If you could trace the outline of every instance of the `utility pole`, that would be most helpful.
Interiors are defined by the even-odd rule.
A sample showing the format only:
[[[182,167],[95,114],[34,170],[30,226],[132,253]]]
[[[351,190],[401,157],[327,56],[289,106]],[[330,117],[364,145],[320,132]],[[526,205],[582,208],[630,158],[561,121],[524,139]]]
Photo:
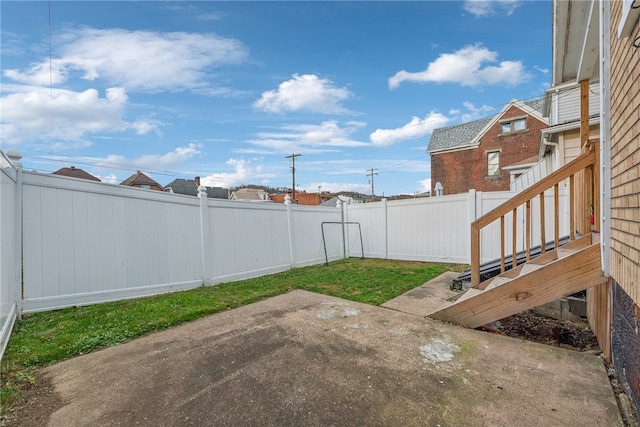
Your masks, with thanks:
[[[377,172],[373,172],[377,170],[378,169],[371,168],[371,169],[367,171],[367,176],[370,177],[372,199],[372,201],[375,201],[374,182],[374,176],[379,174]]]
[[[291,200],[295,205],[295,158],[300,156],[303,154],[292,154],[288,156],[285,157],[292,159],[292,168],[291,166],[292,174],[292,200]]]

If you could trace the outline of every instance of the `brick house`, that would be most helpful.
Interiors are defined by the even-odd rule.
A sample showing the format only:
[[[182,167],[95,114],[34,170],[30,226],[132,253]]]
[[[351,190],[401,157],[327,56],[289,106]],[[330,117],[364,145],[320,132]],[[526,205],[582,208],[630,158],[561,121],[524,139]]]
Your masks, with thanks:
[[[444,189],[443,194],[454,194],[466,192],[472,189],[480,191],[500,191],[509,190],[511,181],[525,171],[537,161],[541,132],[548,124],[542,113],[544,100],[540,99],[524,102],[515,99],[510,102],[496,115],[471,122],[437,129],[433,131],[427,151],[431,156],[431,192],[435,195],[435,186],[439,182]]]

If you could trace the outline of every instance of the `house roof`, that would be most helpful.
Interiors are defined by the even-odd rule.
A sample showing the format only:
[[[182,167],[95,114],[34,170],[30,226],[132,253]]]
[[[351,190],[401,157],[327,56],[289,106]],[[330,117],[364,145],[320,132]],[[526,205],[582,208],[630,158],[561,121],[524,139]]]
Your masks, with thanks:
[[[160,184],[140,171],[138,170],[135,174],[126,179],[120,183],[120,185],[129,186],[137,186],[146,185],[159,187],[160,188],[164,188]]]
[[[427,150],[428,152],[446,149],[455,148],[461,145],[466,145],[490,122],[492,117],[482,119],[453,126],[435,129],[433,130],[430,142]]]
[[[545,121],[542,115],[544,98],[541,98],[525,102],[514,100],[504,106],[504,108],[496,115],[474,121],[433,130],[427,151],[432,152],[440,151],[459,148],[470,146],[478,142],[480,137],[496,122],[497,122],[508,109],[515,106],[527,112],[540,120]]]
[[[241,188],[232,192],[231,198],[238,200],[255,200],[262,201],[269,200],[268,193],[262,189],[246,188]]]
[[[101,182],[101,180],[94,176],[81,169],[72,166],[70,167],[65,167],[53,172],[53,174],[70,177],[88,180],[94,181]]]
[[[195,180],[178,178],[163,186],[165,190],[171,189],[176,194],[195,196],[198,196],[198,189]],[[221,187],[206,187],[207,197],[209,198],[228,199],[227,190]]]

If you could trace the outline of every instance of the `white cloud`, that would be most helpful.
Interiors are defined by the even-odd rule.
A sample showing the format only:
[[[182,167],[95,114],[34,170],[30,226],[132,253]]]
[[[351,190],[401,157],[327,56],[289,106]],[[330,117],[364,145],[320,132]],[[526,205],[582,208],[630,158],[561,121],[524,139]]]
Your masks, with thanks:
[[[122,117],[129,98],[123,88],[110,88],[106,90],[105,98],[101,98],[97,90],[93,89],[77,92],[61,89],[49,89],[41,87],[6,85],[2,88],[10,94],[0,98],[0,107],[2,114],[0,125],[4,142],[15,144],[44,137],[69,142],[69,141],[80,142],[88,135],[100,132],[120,132],[134,130],[138,135],[158,130],[158,124],[145,119],[127,123]]]
[[[351,112],[339,104],[354,95],[348,89],[336,87],[329,79],[322,79],[315,75],[309,74],[302,75],[294,74],[292,79],[280,83],[277,90],[263,92],[261,98],[254,103],[255,108],[266,112],[277,113],[300,111],[328,114],[347,114]]]
[[[109,155],[105,158],[101,159],[94,159],[94,166],[107,168],[122,167],[134,168],[144,170],[175,169],[179,169],[187,160],[200,153],[198,144],[190,144],[185,147],[178,147],[173,151],[163,154],[148,154],[140,156],[136,158],[130,158],[120,155]]]
[[[543,74],[547,75],[549,73],[549,69],[545,68],[542,68],[538,66],[534,66],[533,68]]]
[[[486,84],[503,84],[514,86],[529,79],[530,75],[524,70],[523,64],[519,61],[503,61],[495,65],[486,65],[496,63],[498,55],[496,51],[491,51],[480,44],[475,44],[463,48],[453,53],[442,54],[434,61],[430,63],[425,71],[412,73],[404,70],[398,72],[389,79],[389,88],[396,88],[404,82],[428,83],[426,82],[441,83],[447,82],[460,84],[464,86],[474,86]]]
[[[468,12],[479,17],[481,17],[498,14],[502,12],[510,16],[521,3],[521,0],[466,0],[464,3],[463,8]]]
[[[94,174],[93,175],[100,179],[103,183],[115,184],[119,184],[122,180],[118,179],[116,175],[115,174],[111,174],[103,176]]]
[[[375,145],[380,146],[388,146],[405,140],[423,137],[431,133],[436,128],[444,126],[449,120],[447,117],[439,113],[432,112],[423,119],[417,117],[413,117],[410,122],[400,128],[392,129],[378,129],[370,135],[371,142]]]
[[[466,108],[467,112],[461,114],[461,122],[467,122],[475,120],[486,117],[493,111],[494,111],[494,107],[486,105],[482,105],[481,107],[477,107],[472,103],[468,101],[464,101],[462,105]]]
[[[267,148],[273,151],[287,153],[298,151],[303,151],[307,153],[325,151],[329,150],[334,151],[340,147],[358,147],[367,145],[369,143],[352,140],[351,135],[366,124],[362,122],[354,121],[347,122],[343,125],[333,119],[317,125],[311,124],[294,124],[282,125],[275,131],[258,133],[256,139],[248,141],[251,145]]]
[[[64,33],[60,38],[59,57],[51,61],[51,74],[49,59],[47,58],[25,70],[8,69],[4,73],[5,77],[24,84],[41,85],[58,84],[65,82],[72,73],[79,72],[82,78],[88,80],[103,79],[112,85],[122,86],[130,90],[154,92],[190,90],[209,87],[206,74],[211,68],[243,62],[248,55],[246,47],[239,41],[212,34],[199,34],[180,32],[164,33],[149,31],[130,31],[122,29],[105,29],[84,28]]]
[[[229,172],[215,173],[205,177],[201,178],[201,182],[207,186],[213,186],[227,188],[233,187],[254,182],[258,179],[264,182],[265,179],[273,178],[276,174],[264,172],[262,165],[251,165],[252,162],[244,159],[236,159],[232,158],[227,160],[226,164],[232,167],[235,171]]]
[[[431,179],[430,178],[428,179],[419,180],[418,182],[419,186],[418,192],[422,193],[429,192],[431,188]]]

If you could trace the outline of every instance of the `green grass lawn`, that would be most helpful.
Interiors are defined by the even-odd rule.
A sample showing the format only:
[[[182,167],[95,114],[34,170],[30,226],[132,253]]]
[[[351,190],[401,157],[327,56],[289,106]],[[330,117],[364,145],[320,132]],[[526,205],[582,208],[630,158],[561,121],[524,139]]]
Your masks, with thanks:
[[[212,314],[248,304],[297,289],[301,289],[374,305],[379,305],[447,271],[464,271],[466,265],[428,263],[370,259],[348,259],[331,263],[327,266],[312,266],[247,280],[156,296],[25,315],[17,322],[0,367],[1,380],[0,397],[3,412],[19,393],[20,389],[36,379],[29,373],[34,369],[103,348],[116,345],[128,340],[154,331],[158,331]]]

